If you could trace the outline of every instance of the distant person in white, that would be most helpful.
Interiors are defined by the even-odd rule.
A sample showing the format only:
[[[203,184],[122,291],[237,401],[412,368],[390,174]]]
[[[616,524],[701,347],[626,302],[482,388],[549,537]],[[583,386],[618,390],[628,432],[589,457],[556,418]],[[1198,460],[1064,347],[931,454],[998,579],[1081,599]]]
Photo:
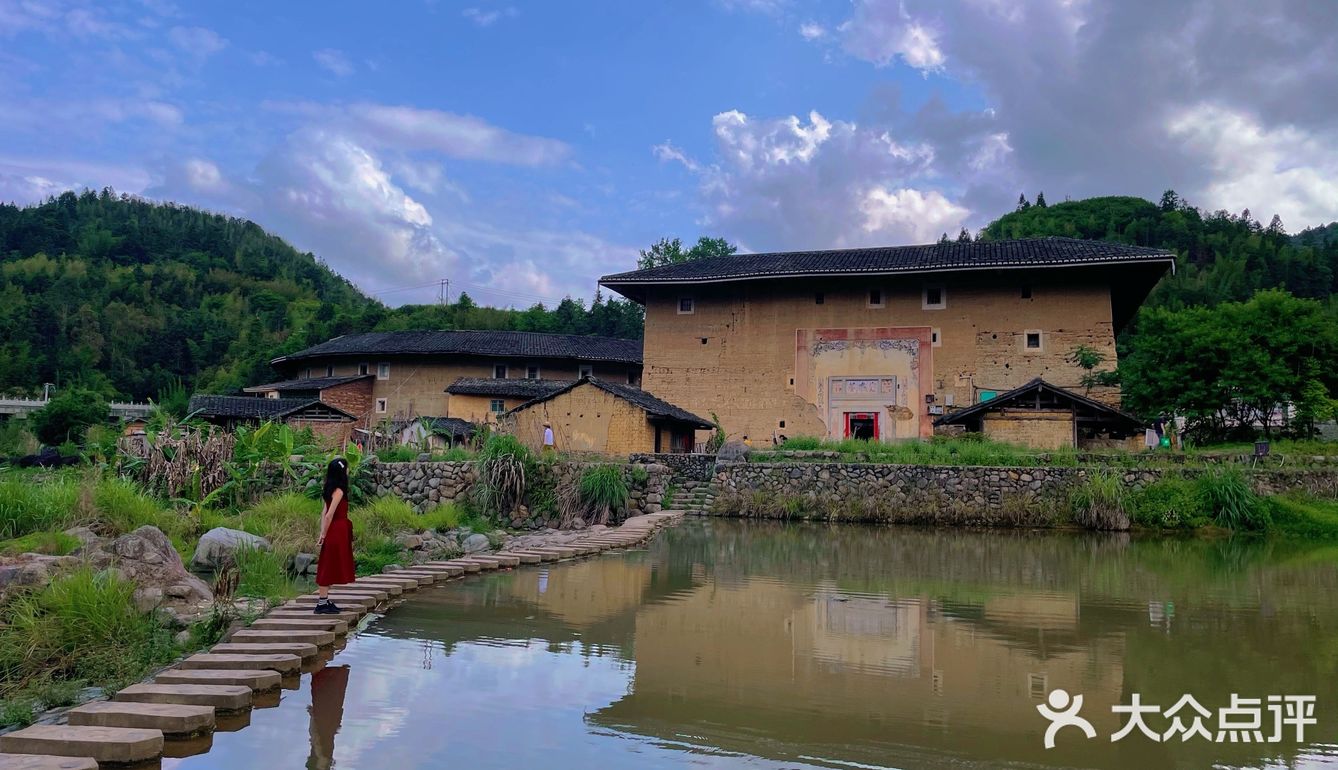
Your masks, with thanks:
[[[549,422],[543,424],[544,429],[543,438],[543,445],[542,449],[544,453],[548,453],[555,452],[555,442],[554,433]]]

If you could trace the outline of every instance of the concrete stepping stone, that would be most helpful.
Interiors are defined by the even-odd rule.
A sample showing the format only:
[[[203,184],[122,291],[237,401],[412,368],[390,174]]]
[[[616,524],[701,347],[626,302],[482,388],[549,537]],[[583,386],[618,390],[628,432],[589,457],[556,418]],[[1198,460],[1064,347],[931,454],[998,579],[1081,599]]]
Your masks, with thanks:
[[[416,590],[419,584],[417,579],[408,578],[394,581],[370,578],[361,579],[352,586],[357,587],[362,587],[385,591],[392,596],[398,596]]]
[[[294,654],[225,654],[203,653],[191,656],[180,662],[177,668],[188,669],[259,670],[273,670],[281,674],[296,673],[301,669],[301,657]]]
[[[281,607],[270,611],[265,617],[294,619],[309,618],[313,617],[337,619],[343,621],[352,627],[356,624],[362,615],[358,613],[346,610],[341,606],[341,612],[330,614],[315,615],[314,610],[314,604],[305,606]]]
[[[262,643],[276,641],[282,641],[305,642],[315,644],[319,647],[327,647],[334,644],[337,636],[333,631],[315,628],[307,630],[290,629],[284,630],[268,630],[248,628],[236,631],[229,637],[229,641],[244,643]]]
[[[341,607],[348,605],[359,605],[368,609],[373,608],[380,603],[375,597],[364,594],[332,594],[328,598]],[[319,595],[313,594],[297,596],[292,602],[301,605],[315,605],[319,599]]]
[[[98,770],[98,762],[90,757],[66,757],[43,755],[0,753],[0,770]]]
[[[236,654],[245,655],[268,654],[277,654],[296,655],[304,659],[317,656],[318,649],[316,645],[308,643],[278,642],[268,644],[260,643],[230,643],[219,643],[209,651],[213,654]]]
[[[282,631],[321,630],[331,631],[337,635],[343,635],[347,633],[348,626],[344,621],[336,619],[326,619],[314,614],[312,618],[273,618],[267,617],[256,620],[248,627],[255,630],[273,630]]]
[[[340,587],[338,590],[330,590],[330,597],[341,596],[353,596],[370,597],[377,603],[388,600],[391,595],[390,590],[383,588],[379,588],[368,585],[354,584],[349,584]]]
[[[157,674],[154,681],[158,684],[187,685],[226,685],[247,687],[254,692],[261,692],[280,688],[283,675],[271,670],[180,669],[169,669]]]
[[[179,759],[202,755],[207,753],[212,749],[214,730],[184,738],[168,739],[164,746],[163,759]]]
[[[359,602],[353,602],[342,605],[338,605],[339,612],[353,614],[360,618],[370,612],[370,608]],[[278,610],[301,610],[311,614],[314,608],[314,603],[299,603],[293,599],[271,610],[271,613]]]
[[[518,557],[498,552],[487,555],[487,558],[497,561],[506,567],[518,567],[521,563]]]
[[[251,708],[254,693],[250,687],[238,685],[198,684],[136,684],[122,689],[113,696],[113,700],[122,702],[163,703],[212,706],[221,711],[235,711]]]
[[[550,562],[557,561],[561,558],[560,554],[535,550],[525,549],[512,552],[518,555],[522,555],[527,554],[539,556],[542,562]]]
[[[414,567],[403,569],[377,576],[372,579],[387,578],[398,580],[412,580],[416,582],[418,586],[429,585],[435,581],[435,576],[429,573],[430,571],[419,569],[416,564]]]
[[[461,560],[471,563],[478,564],[484,571],[497,569],[503,565],[500,561],[491,559],[484,557],[467,557]]]
[[[178,738],[213,730],[215,723],[215,712],[213,706],[147,703],[100,701],[83,704],[67,712],[69,725],[77,726],[153,729],[161,731],[164,736]]]
[[[463,566],[451,565],[439,562],[433,562],[420,565],[420,569],[451,577],[463,575],[466,571]]]
[[[129,764],[158,758],[163,752],[164,738],[162,731],[153,729],[80,726],[34,725],[0,737],[0,752],[19,754],[42,754],[68,757],[91,758],[99,763]]]
[[[518,559],[521,564],[537,564],[542,561],[542,557],[525,552],[517,551],[507,551],[500,554]]]
[[[476,562],[470,562],[459,560],[452,560],[444,563],[448,566],[454,566],[463,568],[468,573],[476,573],[482,570],[482,565]]]
[[[216,713],[216,720],[215,733],[226,733],[237,732],[250,726],[253,712],[249,709],[244,711],[224,713]]]
[[[413,590],[419,583],[418,579],[406,576],[399,576],[392,572],[365,576],[357,579],[354,584],[362,583],[371,581],[390,584],[399,584],[407,590]]]

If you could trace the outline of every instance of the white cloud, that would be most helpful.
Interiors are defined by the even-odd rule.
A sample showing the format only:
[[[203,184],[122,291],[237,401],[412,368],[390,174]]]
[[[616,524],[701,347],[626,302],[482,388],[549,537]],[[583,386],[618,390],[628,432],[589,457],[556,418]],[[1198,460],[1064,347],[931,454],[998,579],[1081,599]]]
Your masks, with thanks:
[[[228,41],[210,29],[199,27],[176,26],[169,29],[168,36],[171,43],[180,50],[199,60],[205,59],[223,50],[228,45]]]
[[[519,15],[519,11],[514,7],[507,7],[498,9],[484,10],[477,7],[467,7],[462,12],[462,16],[480,27],[490,27],[502,18],[513,18]]]
[[[1201,103],[1190,106],[1173,115],[1166,126],[1171,136],[1184,141],[1187,148],[1213,172],[1211,180],[1201,189],[1199,203],[1209,209],[1224,208],[1235,212],[1248,207],[1256,218],[1268,219],[1275,212],[1298,231],[1302,226],[1331,220],[1338,215],[1338,130],[1323,136],[1285,125],[1268,128],[1250,114],[1213,104]]]
[[[828,33],[825,27],[820,24],[813,22],[807,22],[800,25],[799,30],[800,35],[805,39],[810,41],[822,39],[826,37]]]
[[[830,120],[814,110],[805,121],[795,116],[759,119],[734,109],[715,116],[712,122],[716,143],[713,162],[693,159],[668,142],[653,149],[661,160],[681,163],[700,178],[700,195],[706,211],[702,224],[717,233],[760,249],[832,248],[930,241],[946,230],[955,232],[971,213],[965,204],[951,199],[937,179],[935,148],[926,142],[898,136],[887,126],[861,126],[850,121]]]
[[[924,73],[942,70],[947,58],[939,46],[936,33],[928,26],[911,18],[904,7],[899,5],[894,8],[887,3],[874,0],[865,0],[858,4],[855,16],[838,29],[845,35],[845,48],[857,57],[871,61],[880,66],[890,65],[898,58],[908,65]]]
[[[321,67],[337,77],[345,77],[351,75],[356,69],[345,53],[339,50],[331,48],[316,50],[312,55],[316,63]]]
[[[372,104],[356,104],[347,108],[346,114],[356,128],[379,143],[403,149],[436,151],[453,157],[525,165],[541,165],[558,163],[568,157],[570,149],[563,141],[515,133],[491,124],[477,117],[415,107]]]

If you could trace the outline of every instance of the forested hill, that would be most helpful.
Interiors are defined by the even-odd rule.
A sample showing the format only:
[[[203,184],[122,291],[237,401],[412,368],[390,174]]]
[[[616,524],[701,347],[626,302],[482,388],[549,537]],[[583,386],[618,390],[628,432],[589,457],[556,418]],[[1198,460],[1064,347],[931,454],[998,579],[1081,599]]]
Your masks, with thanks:
[[[539,306],[523,311],[479,307],[465,296],[450,305],[387,307],[365,295],[310,254],[300,252],[251,222],[172,204],[155,203],[107,191],[63,194],[38,205],[22,207],[0,204],[0,393],[36,393],[46,383],[83,386],[118,398],[156,398],[179,380],[186,390],[221,392],[273,378],[270,359],[345,333],[408,328],[464,328],[507,329],[640,337],[641,309],[631,303],[598,301],[589,307],[570,299],[551,310]]]
[[[1266,226],[1252,218],[1247,210],[1236,216],[1223,211],[1200,212],[1169,190],[1157,204],[1137,197],[1098,197],[1046,206],[1039,195],[1037,204],[1021,199],[1018,208],[987,225],[981,236],[992,239],[1058,236],[1105,240],[1174,250],[1181,258],[1175,275],[1165,277],[1149,299],[1148,306],[1180,307],[1246,300],[1262,288],[1284,288],[1298,297],[1325,299],[1338,290],[1338,226],[1331,225],[1289,237],[1276,217]]]

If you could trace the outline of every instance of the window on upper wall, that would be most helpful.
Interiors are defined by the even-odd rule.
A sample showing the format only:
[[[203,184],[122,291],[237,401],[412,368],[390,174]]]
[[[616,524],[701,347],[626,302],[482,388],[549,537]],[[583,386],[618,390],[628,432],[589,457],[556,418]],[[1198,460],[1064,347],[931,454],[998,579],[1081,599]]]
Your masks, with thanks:
[[[942,336],[940,330],[934,327],[931,331],[931,343],[932,347],[939,347],[942,343]]]
[[[535,380],[540,379],[540,367],[531,365],[527,367],[526,374],[527,379]]]
[[[313,371],[311,367],[308,367],[305,371],[305,379],[311,379],[313,375],[312,373]]]
[[[370,370],[370,365],[367,363],[360,363],[358,366],[358,373],[360,376],[364,376],[368,374]]]
[[[582,379],[593,377],[593,367],[590,365],[581,365],[579,368],[578,377]]]
[[[935,284],[936,285],[925,285],[922,297],[922,309],[942,309],[946,308],[946,292],[943,286]]]
[[[627,385],[638,385],[638,378],[636,372],[629,372],[627,375]]]
[[[388,411],[388,399],[380,398],[375,400],[375,412],[382,415]]]
[[[506,379],[508,376],[508,369],[506,365],[494,365],[493,379]]]
[[[880,308],[884,307],[884,292],[880,289],[870,289],[868,293],[867,302],[867,306],[870,308]]]
[[[385,362],[377,364],[377,380],[388,380],[390,376],[390,364]]]
[[[814,301],[816,305],[821,305],[825,303],[825,295],[821,292],[817,292],[814,296]]]
[[[495,414],[501,413],[505,411],[505,402],[501,399],[494,399],[490,401],[490,410]]]
[[[1043,336],[1041,330],[1029,330],[1024,333],[1024,346],[1026,350],[1033,351],[1039,351],[1043,349]]]
[[[695,300],[691,297],[680,297],[678,301],[678,314],[695,314]]]
[[[334,377],[334,365],[327,365],[325,377]]]

